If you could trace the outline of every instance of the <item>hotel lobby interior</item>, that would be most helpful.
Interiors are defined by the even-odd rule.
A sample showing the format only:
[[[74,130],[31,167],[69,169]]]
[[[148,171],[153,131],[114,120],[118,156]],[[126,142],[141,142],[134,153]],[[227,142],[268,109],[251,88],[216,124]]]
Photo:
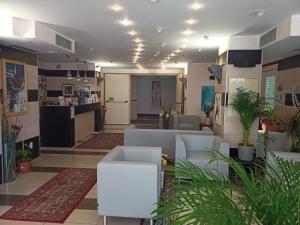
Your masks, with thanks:
[[[90,0],[86,1],[74,0],[0,0],[0,128],[0,225],[49,225],[53,224],[80,225],[180,225],[188,224],[213,225],[300,225],[300,0],[214,0]]]

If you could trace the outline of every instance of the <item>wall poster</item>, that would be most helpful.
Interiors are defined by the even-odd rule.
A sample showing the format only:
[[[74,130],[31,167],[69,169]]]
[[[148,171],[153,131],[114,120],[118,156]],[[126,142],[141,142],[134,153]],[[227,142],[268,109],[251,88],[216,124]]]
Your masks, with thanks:
[[[161,107],[161,97],[162,99],[161,93],[162,95],[161,82],[159,81],[152,81],[152,107],[154,108]]]
[[[6,113],[10,116],[22,114],[26,113],[28,109],[27,93],[26,72],[26,64],[20,62],[8,60],[3,60],[2,66],[3,82],[3,95],[4,109]]]

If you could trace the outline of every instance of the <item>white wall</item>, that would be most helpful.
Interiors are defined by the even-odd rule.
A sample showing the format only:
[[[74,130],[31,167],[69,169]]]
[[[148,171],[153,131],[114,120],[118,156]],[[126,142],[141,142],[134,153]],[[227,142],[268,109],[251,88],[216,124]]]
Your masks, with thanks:
[[[174,76],[172,77],[162,77],[158,78],[148,77],[138,77],[137,103],[137,113],[140,114],[159,114],[161,108],[165,105],[165,107],[172,107],[174,110],[176,106],[176,77]],[[157,81],[157,80],[161,81],[162,95],[162,107],[153,108],[152,105],[152,81]]]
[[[205,114],[201,111],[201,96],[202,86],[214,86],[216,81],[208,79],[210,75],[207,68],[211,64],[207,63],[189,63],[188,65],[187,86],[187,95],[186,110],[185,114],[190,115],[201,115],[201,118],[205,118]]]

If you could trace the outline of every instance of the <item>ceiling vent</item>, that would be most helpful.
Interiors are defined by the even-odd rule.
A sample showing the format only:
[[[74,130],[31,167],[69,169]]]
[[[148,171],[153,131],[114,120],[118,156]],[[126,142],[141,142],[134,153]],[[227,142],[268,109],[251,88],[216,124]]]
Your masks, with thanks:
[[[275,41],[276,40],[277,28],[277,27],[273,29],[266,33],[260,37],[260,47],[264,47],[269,44]]]
[[[27,48],[17,45],[9,45],[7,46],[18,50],[19,50],[31,53],[36,53],[38,52],[32,49]]]
[[[56,34],[56,45],[61,48],[71,51],[72,51],[72,40],[69,39],[65,37],[58,34]]]

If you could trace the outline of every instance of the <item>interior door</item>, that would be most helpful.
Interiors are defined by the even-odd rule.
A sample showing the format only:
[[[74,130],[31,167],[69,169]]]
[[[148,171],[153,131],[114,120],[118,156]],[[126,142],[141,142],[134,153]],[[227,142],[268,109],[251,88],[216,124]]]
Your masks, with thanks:
[[[130,74],[105,74],[105,98],[107,111],[106,114],[106,124],[116,125],[119,124],[130,124],[130,85]]]

